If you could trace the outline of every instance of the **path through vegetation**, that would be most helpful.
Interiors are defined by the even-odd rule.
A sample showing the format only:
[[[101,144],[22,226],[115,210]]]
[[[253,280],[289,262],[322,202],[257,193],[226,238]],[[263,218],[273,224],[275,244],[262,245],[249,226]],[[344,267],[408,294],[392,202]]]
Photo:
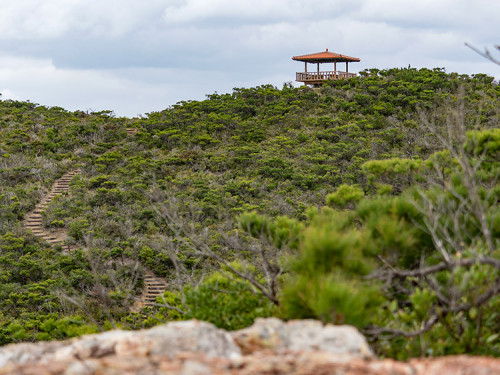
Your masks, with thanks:
[[[50,192],[36,205],[35,209],[28,213],[25,219],[24,224],[25,228],[31,231],[34,235],[39,237],[46,241],[53,246],[61,245],[63,252],[67,252],[76,249],[77,245],[70,245],[64,242],[67,240],[67,231],[64,229],[51,230],[47,229],[43,226],[43,220],[42,213],[50,203],[54,197],[61,194],[65,194],[69,192],[69,183],[74,176],[80,173],[80,169],[76,169],[66,173],[55,182]]]
[[[66,173],[56,180],[49,193],[36,205],[35,209],[28,213],[24,221],[24,225],[26,229],[31,231],[34,235],[46,241],[53,246],[61,246],[63,252],[67,253],[78,248],[78,246],[66,243],[68,238],[66,229],[48,229],[44,227],[42,213],[51,202],[54,197],[61,194],[69,194],[69,184],[72,178],[80,173],[81,169],[76,169]],[[167,284],[165,278],[156,277],[150,270],[146,270],[144,281],[144,289],[140,298],[134,305],[132,309],[138,311],[144,307],[153,307],[158,296],[162,295],[166,288]],[[134,135],[138,132],[136,128],[127,128],[128,135]]]

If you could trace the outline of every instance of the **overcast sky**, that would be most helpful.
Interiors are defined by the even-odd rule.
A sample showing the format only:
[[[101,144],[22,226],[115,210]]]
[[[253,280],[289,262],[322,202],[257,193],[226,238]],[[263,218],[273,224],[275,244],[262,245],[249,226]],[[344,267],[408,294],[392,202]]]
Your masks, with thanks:
[[[70,110],[114,110],[117,115],[133,116],[163,109],[181,100],[197,100],[205,98],[205,94],[231,92],[233,87],[247,87],[270,83],[279,87],[284,83],[295,79],[295,72],[303,70],[303,64],[291,60],[292,56],[328,50],[360,58],[362,62],[350,64],[349,70],[356,72],[366,68],[417,67],[445,67],[447,72],[484,73],[500,78],[500,67],[488,62],[463,45],[468,42],[482,49],[486,47],[493,51],[493,46],[500,43],[500,0],[192,0],[0,0],[0,91],[3,99],[29,100],[46,106],[60,106]]]

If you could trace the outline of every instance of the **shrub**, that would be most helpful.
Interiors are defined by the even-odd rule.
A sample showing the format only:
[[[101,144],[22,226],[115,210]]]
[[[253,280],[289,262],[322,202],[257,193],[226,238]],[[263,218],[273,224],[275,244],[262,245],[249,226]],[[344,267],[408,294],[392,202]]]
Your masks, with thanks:
[[[337,188],[335,192],[328,194],[326,198],[326,201],[328,205],[333,207],[337,206],[338,207],[343,208],[349,205],[352,207],[352,204],[356,203],[363,198],[364,194],[363,190],[357,186],[342,184]]]

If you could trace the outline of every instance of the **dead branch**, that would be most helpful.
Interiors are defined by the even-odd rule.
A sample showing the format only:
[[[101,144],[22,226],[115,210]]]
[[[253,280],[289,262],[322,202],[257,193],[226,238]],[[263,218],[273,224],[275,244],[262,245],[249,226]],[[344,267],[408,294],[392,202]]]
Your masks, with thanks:
[[[486,47],[484,51],[482,51],[477,48],[473,46],[468,43],[464,43],[465,45],[483,57],[498,65],[500,65],[500,60],[498,60],[492,56],[491,52],[490,52]],[[500,45],[496,45],[495,48],[500,51]]]

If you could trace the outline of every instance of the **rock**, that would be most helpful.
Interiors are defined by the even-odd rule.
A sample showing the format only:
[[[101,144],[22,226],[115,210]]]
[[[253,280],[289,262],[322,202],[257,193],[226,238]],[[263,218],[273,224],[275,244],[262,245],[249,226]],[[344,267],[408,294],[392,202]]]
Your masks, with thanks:
[[[65,343],[61,342],[40,342],[33,344],[23,343],[10,345],[0,348],[0,368],[2,368],[10,362],[22,364],[27,363],[40,361],[45,357],[46,353],[54,352],[60,348],[65,347]]]
[[[230,334],[223,330],[216,328],[213,324],[195,320],[174,322],[168,324],[155,327],[145,332],[143,338],[150,347],[150,354],[155,355],[167,355],[172,356],[179,352],[187,351],[192,352],[202,353],[209,357],[214,357],[234,359],[241,357],[241,351],[232,338]]]
[[[251,353],[257,350],[269,349],[274,350],[309,351],[322,351],[334,354],[342,354],[365,358],[372,358],[373,354],[364,337],[355,327],[345,325],[339,326],[329,325],[323,325],[321,322],[313,320],[293,320],[286,323],[278,319],[274,318],[260,319],[259,317],[252,326],[242,330],[234,332],[232,336],[245,354]]]
[[[458,356],[450,356],[438,358],[413,359],[409,361],[410,366],[415,370],[417,374],[440,375],[496,375],[500,374],[500,359],[496,358],[497,359],[486,357],[472,357],[464,355],[460,355]]]
[[[147,330],[131,331],[114,330],[95,335],[88,335],[63,342],[43,342],[32,344],[16,344],[6,346],[0,349],[0,369],[8,364],[21,364],[37,362],[44,364],[55,361],[67,362],[77,360],[102,358],[114,355],[133,357],[162,356],[175,357],[178,353],[187,352],[203,353],[208,357],[213,357],[234,359],[241,357],[241,351],[229,334],[209,323],[193,320],[189,321],[174,322]]]
[[[215,327],[211,324],[198,321],[175,322],[141,331],[111,331],[95,335],[90,335],[62,342],[44,342],[32,344],[16,344],[0,348],[0,375],[58,375],[62,374],[81,375],[163,374],[206,375],[236,374],[241,375],[263,374],[286,375],[324,375],[329,374],[362,375],[500,375],[500,359],[483,357],[453,356],[428,359],[413,359],[407,362],[375,359],[364,338],[356,329],[346,326],[325,326],[313,320],[283,322],[277,319],[258,319],[253,326],[230,334]]]

